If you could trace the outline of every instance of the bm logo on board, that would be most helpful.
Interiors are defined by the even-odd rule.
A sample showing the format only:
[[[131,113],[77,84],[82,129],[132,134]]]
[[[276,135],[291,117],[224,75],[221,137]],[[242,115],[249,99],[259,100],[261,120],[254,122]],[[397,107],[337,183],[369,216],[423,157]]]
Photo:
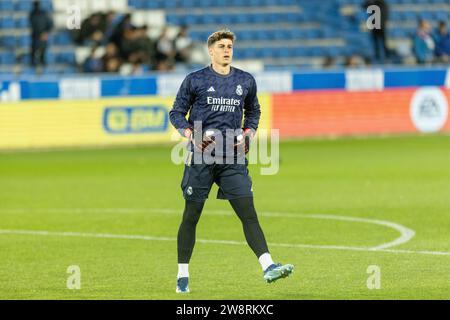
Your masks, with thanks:
[[[134,106],[130,107],[108,107],[104,109],[103,120],[103,127],[106,132],[114,134],[132,134],[158,132],[166,132],[168,125],[168,113],[167,109],[161,106]]]

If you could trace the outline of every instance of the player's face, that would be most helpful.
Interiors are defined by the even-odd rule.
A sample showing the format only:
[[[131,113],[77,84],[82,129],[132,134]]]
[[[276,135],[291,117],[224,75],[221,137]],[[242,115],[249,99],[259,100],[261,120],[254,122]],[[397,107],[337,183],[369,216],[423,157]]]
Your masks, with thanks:
[[[212,62],[220,65],[225,66],[231,64],[232,59],[233,55],[233,42],[229,39],[221,39],[213,44],[209,49],[209,52]]]

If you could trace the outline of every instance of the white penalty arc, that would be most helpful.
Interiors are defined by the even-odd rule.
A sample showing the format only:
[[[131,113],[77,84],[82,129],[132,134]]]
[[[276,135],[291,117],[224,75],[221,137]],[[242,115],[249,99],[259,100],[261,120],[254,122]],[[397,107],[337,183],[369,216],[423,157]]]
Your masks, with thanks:
[[[393,222],[367,218],[351,217],[336,215],[314,214],[299,214],[283,212],[260,212],[258,216],[271,217],[296,218],[323,219],[365,223],[379,225],[393,229],[400,233],[399,237],[389,242],[375,246],[369,247],[341,246],[337,245],[316,245],[300,244],[278,243],[269,243],[270,246],[277,247],[338,250],[383,252],[398,253],[410,253],[436,255],[450,255],[450,252],[431,251],[423,250],[400,250],[388,249],[408,242],[415,234],[414,230]],[[36,235],[41,236],[57,236],[74,237],[97,238],[123,239],[153,241],[176,241],[176,238],[168,237],[158,237],[142,235],[131,235],[100,233],[70,232],[39,230],[22,230],[0,229],[0,234]],[[123,208],[63,208],[59,209],[12,209],[0,210],[0,212],[52,212],[107,213],[136,213],[155,212],[167,214],[180,214],[180,210],[170,209],[145,209]],[[197,243],[204,243],[234,245],[246,245],[246,242],[229,240],[197,239]],[[217,210],[206,210],[207,214],[222,215],[232,215],[231,211]]]

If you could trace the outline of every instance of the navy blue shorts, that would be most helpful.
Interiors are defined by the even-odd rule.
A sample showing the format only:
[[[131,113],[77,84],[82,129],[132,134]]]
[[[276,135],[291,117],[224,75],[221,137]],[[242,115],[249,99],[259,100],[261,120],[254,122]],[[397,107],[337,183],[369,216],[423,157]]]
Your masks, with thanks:
[[[184,173],[181,184],[181,188],[183,192],[183,197],[187,200],[201,202],[205,201],[208,197],[213,183],[217,184],[219,188],[217,195],[217,199],[223,199],[228,200],[245,197],[253,197],[252,182],[248,169],[248,160],[245,158],[245,164],[239,164],[235,163],[229,164],[192,164],[192,161],[185,165]]]

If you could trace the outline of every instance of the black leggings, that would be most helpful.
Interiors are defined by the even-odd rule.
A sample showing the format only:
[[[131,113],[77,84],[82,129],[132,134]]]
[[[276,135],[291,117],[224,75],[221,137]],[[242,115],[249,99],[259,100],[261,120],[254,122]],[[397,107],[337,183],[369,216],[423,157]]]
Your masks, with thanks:
[[[264,253],[269,252],[267,244],[262,230],[260,226],[254,206],[252,197],[247,197],[230,200],[231,205],[241,221],[243,226],[243,230],[248,244],[258,258]],[[187,201],[186,199],[185,207],[181,224],[179,228],[177,242],[178,240],[178,263],[189,263],[195,243],[196,233],[196,226],[199,220],[204,204],[204,202]]]

